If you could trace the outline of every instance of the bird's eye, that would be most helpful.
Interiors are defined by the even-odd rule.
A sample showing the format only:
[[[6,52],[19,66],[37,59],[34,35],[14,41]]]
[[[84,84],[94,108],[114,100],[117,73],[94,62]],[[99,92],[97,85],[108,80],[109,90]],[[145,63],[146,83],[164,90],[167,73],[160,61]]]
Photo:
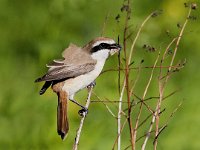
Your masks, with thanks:
[[[101,43],[100,46],[101,48],[106,49],[108,48],[108,44],[104,43]]]
[[[105,47],[106,44],[104,43],[99,44],[103,47]]]

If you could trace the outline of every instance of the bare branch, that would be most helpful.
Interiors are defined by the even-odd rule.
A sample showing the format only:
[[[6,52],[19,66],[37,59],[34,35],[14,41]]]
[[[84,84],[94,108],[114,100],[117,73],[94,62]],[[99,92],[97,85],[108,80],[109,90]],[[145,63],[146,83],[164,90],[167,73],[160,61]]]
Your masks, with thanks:
[[[83,117],[81,119],[79,127],[76,134],[74,146],[73,144],[73,150],[78,150],[78,147],[81,133],[84,121],[86,116],[86,112],[83,112]],[[88,89],[88,97],[87,98],[85,107],[88,108],[90,104],[90,100],[92,92],[93,87],[89,88]]]

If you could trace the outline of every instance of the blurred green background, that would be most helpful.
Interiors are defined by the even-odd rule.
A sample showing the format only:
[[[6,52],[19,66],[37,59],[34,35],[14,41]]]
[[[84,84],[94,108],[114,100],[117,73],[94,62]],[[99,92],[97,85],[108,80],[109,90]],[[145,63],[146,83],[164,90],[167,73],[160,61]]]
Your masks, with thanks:
[[[95,0],[91,1],[81,0],[22,0],[18,1],[10,0],[0,0],[0,149],[59,149],[71,149],[74,141],[75,133],[79,125],[80,118],[77,113],[80,108],[70,103],[69,107],[70,131],[66,140],[62,141],[56,132],[56,117],[57,97],[50,89],[41,97],[38,93],[43,83],[35,85],[34,80],[46,72],[45,64],[56,58],[60,58],[62,52],[71,42],[81,46],[88,42],[95,37],[100,36],[105,18],[108,14],[108,20],[105,27],[104,36],[112,37],[117,40],[117,35],[123,36],[124,15],[119,11],[124,1],[104,0]],[[184,103],[172,119],[164,132],[160,135],[159,140],[158,149],[169,150],[169,149],[184,150],[188,149],[195,150],[200,149],[200,117],[199,84],[200,80],[199,61],[200,53],[199,48],[200,46],[199,9],[191,13],[198,18],[194,20],[190,20],[180,44],[177,59],[187,59],[186,67],[173,77],[168,84],[168,93],[180,88],[182,90],[165,102],[163,108],[167,107],[164,116],[168,116],[182,99]],[[145,27],[137,43],[134,59],[136,67],[141,59],[145,58],[145,66],[152,66],[157,53],[144,52],[146,51],[141,47],[145,44],[150,44],[163,51],[173,36],[177,36],[180,30],[177,26],[177,22],[182,25],[188,11],[183,4],[186,0],[156,0],[152,1],[144,0],[135,0],[131,2],[132,10],[130,24],[132,24],[133,38],[143,19],[153,11],[159,9],[163,9],[163,14],[150,20]],[[80,150],[94,150],[111,149],[115,140],[117,128],[116,121],[101,103],[91,103],[88,116],[84,125],[80,143]],[[94,92],[103,99],[118,100],[117,83],[117,72],[110,72],[99,77]],[[122,149],[129,145],[129,132],[127,126],[122,135]],[[108,60],[105,69],[117,67],[117,55]],[[76,96],[77,100],[84,104],[88,92],[84,90]],[[146,82],[137,84],[137,94],[141,96],[143,90]],[[147,96],[158,93],[156,83]],[[115,18],[119,12],[121,17],[119,23],[116,22]],[[148,129],[149,123],[144,124],[144,130],[141,135]],[[152,139],[148,144],[148,149],[152,149]],[[117,110],[113,105],[109,105],[116,114]],[[147,78],[150,72],[145,70]],[[166,35],[166,31],[169,31],[170,36]],[[140,149],[141,142],[136,148]],[[92,99],[96,100],[95,95]]]

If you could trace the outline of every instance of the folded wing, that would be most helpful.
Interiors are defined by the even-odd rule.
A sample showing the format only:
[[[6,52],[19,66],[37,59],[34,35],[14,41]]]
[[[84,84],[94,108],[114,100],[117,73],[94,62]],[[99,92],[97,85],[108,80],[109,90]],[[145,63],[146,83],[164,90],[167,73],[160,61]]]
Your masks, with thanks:
[[[49,69],[48,72],[43,76],[42,77],[35,80],[35,82],[48,81],[60,80],[65,79],[72,78],[89,72],[93,70],[95,66],[96,62],[96,60],[92,59],[92,57],[87,52],[73,44],[69,44],[71,45],[66,49],[64,51],[62,54],[62,55],[64,59],[62,60],[55,60],[51,63],[46,66],[50,68]]]

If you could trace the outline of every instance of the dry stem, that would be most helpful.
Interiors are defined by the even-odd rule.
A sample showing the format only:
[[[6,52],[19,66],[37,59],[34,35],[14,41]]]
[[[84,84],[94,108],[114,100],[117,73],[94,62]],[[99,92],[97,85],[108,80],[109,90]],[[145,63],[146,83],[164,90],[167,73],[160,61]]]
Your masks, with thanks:
[[[73,150],[78,150],[78,147],[81,133],[84,121],[86,117],[86,113],[84,111],[83,113],[83,117],[81,119],[79,127],[76,134],[74,146],[73,144]],[[90,100],[92,92],[93,87],[89,88],[88,89],[88,97],[87,98],[85,107],[88,108],[90,104]]]

